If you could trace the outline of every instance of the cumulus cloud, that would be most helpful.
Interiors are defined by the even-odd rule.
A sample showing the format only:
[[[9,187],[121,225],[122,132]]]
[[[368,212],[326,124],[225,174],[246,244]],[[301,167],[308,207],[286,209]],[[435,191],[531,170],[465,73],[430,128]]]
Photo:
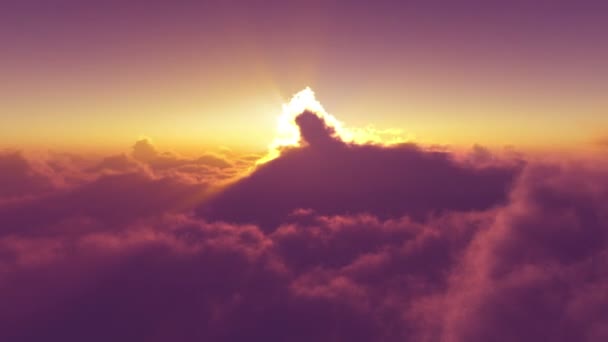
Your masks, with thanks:
[[[313,209],[322,215],[336,215],[365,212],[384,218],[408,215],[415,218],[423,218],[431,214],[454,210],[475,210],[486,209],[504,202],[511,185],[521,166],[512,164],[481,166],[458,162],[451,153],[426,150],[413,144],[386,146],[367,144],[362,145],[346,143],[336,137],[334,129],[313,113],[305,112],[295,119],[300,129],[302,147],[284,149],[280,157],[261,165],[251,174],[225,190],[211,201],[202,205],[198,212],[201,217],[232,222],[246,222],[260,224],[271,231],[294,210],[301,208]]]

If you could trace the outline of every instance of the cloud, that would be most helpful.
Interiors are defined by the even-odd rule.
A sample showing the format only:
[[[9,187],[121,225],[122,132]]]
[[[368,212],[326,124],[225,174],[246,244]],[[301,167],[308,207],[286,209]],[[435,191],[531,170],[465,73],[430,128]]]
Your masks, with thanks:
[[[91,218],[108,225],[106,229],[119,228],[121,224],[152,216],[156,216],[178,209],[182,210],[191,205],[192,199],[200,196],[205,190],[205,184],[194,185],[167,178],[156,179],[141,173],[128,173],[124,174],[103,176],[91,182],[78,187],[55,192],[51,194],[20,201],[16,201],[0,206],[0,234],[22,234],[26,233],[37,234],[44,233],[44,228],[72,218]]]
[[[249,176],[226,186],[217,194],[208,190],[254,160],[247,156],[231,155],[228,168],[197,164],[195,159],[162,154],[146,142],[149,160],[138,153],[95,159],[52,156],[50,160],[27,159],[22,154],[6,154],[0,161],[0,184],[24,183],[0,204],[0,340],[20,342],[46,340],[79,341],[237,341],[250,340],[273,341],[540,341],[606,341],[608,334],[608,172],[601,160],[591,164],[527,161],[505,162],[480,146],[461,159],[448,152],[425,149],[411,144],[391,146],[349,144],[337,139],[331,127],[311,113],[297,118],[303,140],[300,147],[282,149],[280,157],[257,167]],[[150,161],[164,156],[174,161],[161,167]]]
[[[161,170],[189,165],[194,165],[211,167],[220,169],[229,168],[233,164],[218,156],[208,154],[192,159],[184,158],[169,152],[159,153],[148,139],[143,139],[137,141],[133,147],[132,154],[133,158],[138,161],[144,163],[157,170]]]
[[[0,152],[0,199],[15,198],[30,195],[38,194],[54,190],[54,184],[52,179],[41,169],[37,168],[19,152],[13,151],[11,152]]]
[[[236,169],[221,169],[204,165],[205,156],[194,161],[177,159],[173,166],[166,165],[160,171],[125,154],[114,155],[98,159],[88,156],[77,156],[58,154],[50,154],[44,157],[26,159],[21,153],[11,152],[0,155],[0,230],[0,234],[46,234],[45,229],[63,227],[65,222],[76,225],[89,219],[104,225],[86,225],[85,229],[119,229],[126,223],[152,216],[160,216],[168,212],[188,210],[204,196],[210,186],[237,173]]]
[[[371,336],[370,324],[364,320],[366,316],[351,312],[349,301],[336,305],[329,299],[310,298],[292,293],[289,275],[271,251],[271,241],[254,226],[235,226],[205,223],[174,216],[161,221],[136,225],[120,232],[78,233],[35,239],[4,238],[1,242],[4,253],[1,282],[3,307],[0,311],[1,322],[14,322],[0,328],[0,337],[15,341],[32,341],[46,336],[71,341],[86,337],[94,341],[113,339],[163,341],[178,336],[183,340],[210,339],[220,341],[249,339],[287,339],[294,334],[302,340],[327,337],[327,328],[333,329],[342,336],[350,336],[359,341]],[[311,329],[311,325],[323,329]]]
[[[516,340],[599,341],[607,337],[608,312],[605,308],[608,301],[604,291],[608,285],[608,273],[605,272],[608,260],[608,179],[605,173],[600,175],[580,167],[560,167],[553,165],[527,169],[513,192],[510,204],[498,213],[494,222],[489,229],[479,233],[467,248],[461,267],[453,272],[450,289],[440,310],[447,312],[444,323],[444,339],[458,341]]]
[[[132,155],[136,160],[147,163],[148,162],[153,161],[158,158],[160,153],[157,150],[148,139],[139,139],[133,146]]]
[[[137,159],[123,153],[101,158],[54,153],[26,158],[21,152],[5,152],[0,155],[0,235],[24,233],[41,234],[50,226],[55,229],[65,221],[72,223],[90,219],[105,224],[94,229],[112,229],[133,221],[176,211],[187,211],[204,198],[209,188],[235,176],[253,162],[243,163],[233,167],[231,163],[209,155],[188,159],[165,153],[159,153],[146,139],[136,143],[133,154]]]
[[[207,219],[261,224],[266,229],[272,230],[292,212],[298,208],[314,209],[318,214],[331,215],[365,212],[384,218],[408,216],[421,219],[431,214],[454,210],[481,210],[503,203],[513,181],[520,169],[519,165],[495,163],[489,166],[482,167],[459,162],[450,153],[426,150],[413,144],[386,146],[367,144],[362,145],[346,143],[336,137],[334,129],[313,113],[306,112],[296,118],[302,141],[302,147],[284,149],[280,157],[259,166],[253,173],[227,188],[208,203],[203,204],[198,211],[199,215]]]
[[[158,176],[164,177],[179,178],[186,182],[197,183],[214,183],[218,184],[227,180],[236,178],[242,174],[254,164],[255,160],[251,160],[248,156],[242,156],[235,153],[220,156],[212,153],[208,153],[195,157],[190,158],[181,156],[170,152],[159,152],[153,144],[147,139],[143,139],[136,142],[134,146],[130,157],[122,155],[111,157],[111,160],[105,160],[106,165],[110,162],[128,167],[134,163],[146,168],[152,173]]]
[[[143,171],[143,165],[139,163],[135,160],[130,158],[124,154],[116,155],[105,157],[95,165],[86,170],[93,173],[98,173],[106,171],[123,173],[126,172]]]
[[[605,174],[579,167],[550,165],[529,165],[516,181],[505,205],[474,212],[445,212],[422,222],[408,218],[384,219],[368,214],[322,216],[311,210],[299,210],[271,233],[255,225],[210,222],[184,214],[168,213],[135,221],[115,221],[111,225],[101,216],[63,222],[63,230],[55,229],[38,236],[16,231],[0,238],[0,301],[0,322],[12,322],[0,328],[0,338],[13,341],[34,341],[44,336],[67,340],[142,340],[161,341],[178,337],[182,340],[320,340],[351,339],[357,341],[469,341],[506,340],[604,341],[607,332],[608,246],[608,179]]]

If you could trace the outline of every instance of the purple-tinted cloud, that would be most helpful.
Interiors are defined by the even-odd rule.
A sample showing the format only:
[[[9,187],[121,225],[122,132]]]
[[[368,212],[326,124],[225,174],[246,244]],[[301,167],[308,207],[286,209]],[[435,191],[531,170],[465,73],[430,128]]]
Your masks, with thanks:
[[[406,341],[606,341],[608,330],[608,170],[599,160],[590,165],[529,162],[506,164],[481,147],[459,162],[446,152],[433,152],[411,145],[392,147],[348,145],[332,137],[331,129],[313,117],[305,115],[298,120],[306,143],[301,148],[284,151],[283,155],[208,200],[206,189],[214,183],[196,183],[197,177],[183,177],[182,164],[161,170],[130,156],[114,156],[85,165],[70,166],[64,161],[30,162],[20,154],[9,157],[3,178],[17,180],[21,173],[38,175],[55,185],[51,188],[25,187],[13,193],[19,194],[0,203],[0,341],[201,341]],[[259,211],[251,221],[267,222],[271,204],[281,211],[272,230],[262,224],[249,224],[231,194],[245,194],[252,189],[260,189],[252,205]],[[205,216],[205,201],[220,203],[229,197],[235,215]],[[189,172],[206,176],[208,169],[191,168]],[[77,180],[56,185],[59,178]],[[287,204],[283,205],[274,197],[280,195]],[[259,184],[269,185],[265,193]]]
[[[14,198],[19,197],[38,194],[50,191],[54,189],[54,185],[51,179],[43,171],[36,168],[19,152],[0,152],[0,199]]]
[[[608,274],[607,270],[608,180],[604,174],[581,169],[552,166],[529,166],[516,183],[506,205],[478,212],[451,212],[421,222],[405,218],[383,220],[369,214],[324,216],[302,209],[291,215],[293,222],[282,224],[270,234],[256,226],[208,222],[184,215],[171,214],[118,224],[122,229],[112,229],[100,219],[64,221],[64,230],[54,229],[41,236],[15,232],[1,237],[0,276],[1,321],[0,338],[13,341],[34,341],[46,336],[64,340],[135,340],[164,341],[168,339],[232,341],[249,340],[320,340],[351,339],[357,341],[466,341],[509,340],[602,341],[606,338]]]
[[[333,130],[314,114],[306,112],[297,117],[304,147],[285,150],[280,157],[257,168],[251,175],[238,181],[199,209],[199,216],[209,219],[260,224],[271,231],[293,211],[300,208],[310,208],[323,215],[333,215],[365,212],[384,218],[408,215],[415,218],[423,218],[430,214],[453,210],[475,210],[486,209],[504,202],[512,182],[520,167],[509,165],[478,167],[458,162],[447,152],[428,151],[410,143],[393,147],[346,144],[333,135]]]
[[[605,172],[600,174],[580,168],[565,169],[555,166],[528,168],[513,192],[510,204],[498,213],[489,229],[480,232],[467,248],[460,268],[453,271],[450,289],[438,309],[446,312],[443,324],[444,339],[457,341],[518,340],[523,341],[542,340],[565,341],[600,341],[608,338],[608,332],[605,328],[608,318],[606,288],[608,281],[607,265],[608,259],[608,179]]]
[[[205,190],[205,186],[186,184],[167,178],[155,179],[144,174],[132,173],[128,174],[103,176],[96,180],[78,187],[39,197],[7,203],[0,207],[0,234],[31,232],[35,234],[44,232],[44,227],[60,223],[66,219],[75,218],[92,218],[109,225],[115,225],[184,208]]]

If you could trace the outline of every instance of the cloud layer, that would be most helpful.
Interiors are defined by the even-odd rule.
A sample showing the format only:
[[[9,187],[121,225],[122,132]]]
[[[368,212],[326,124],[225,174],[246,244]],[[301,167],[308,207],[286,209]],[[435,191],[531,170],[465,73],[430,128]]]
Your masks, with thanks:
[[[31,160],[16,152],[3,155],[0,184],[21,184],[0,193],[0,341],[60,340],[65,341],[339,341],[606,341],[608,335],[608,169],[600,160],[590,164],[503,160],[478,147],[468,159],[411,145],[389,146],[344,144],[332,134],[332,130],[311,113],[297,117],[304,146],[282,151],[281,157],[257,167],[250,175],[217,190],[213,187],[246,169],[248,157],[234,156],[217,159],[186,158],[157,151],[148,141],[138,142],[131,154],[84,162],[57,156],[44,160]]]

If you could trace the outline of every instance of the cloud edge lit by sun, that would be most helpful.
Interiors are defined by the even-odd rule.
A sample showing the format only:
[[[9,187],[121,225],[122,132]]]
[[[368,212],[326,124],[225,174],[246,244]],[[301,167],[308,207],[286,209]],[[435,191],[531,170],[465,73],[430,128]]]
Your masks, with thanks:
[[[393,129],[383,130],[379,130],[372,127],[358,128],[346,128],[343,123],[331,114],[327,112],[321,103],[316,99],[315,92],[308,86],[302,90],[293,95],[289,102],[283,104],[281,113],[277,118],[277,125],[275,137],[269,146],[267,154],[256,162],[262,164],[272,160],[280,156],[282,150],[288,148],[301,146],[301,138],[299,128],[296,122],[296,118],[306,110],[316,115],[325,122],[325,124],[333,128],[336,137],[347,143],[362,144],[371,143],[385,145],[391,145],[403,143],[409,140],[402,137],[402,131]],[[383,139],[384,135],[390,135],[391,139]]]

